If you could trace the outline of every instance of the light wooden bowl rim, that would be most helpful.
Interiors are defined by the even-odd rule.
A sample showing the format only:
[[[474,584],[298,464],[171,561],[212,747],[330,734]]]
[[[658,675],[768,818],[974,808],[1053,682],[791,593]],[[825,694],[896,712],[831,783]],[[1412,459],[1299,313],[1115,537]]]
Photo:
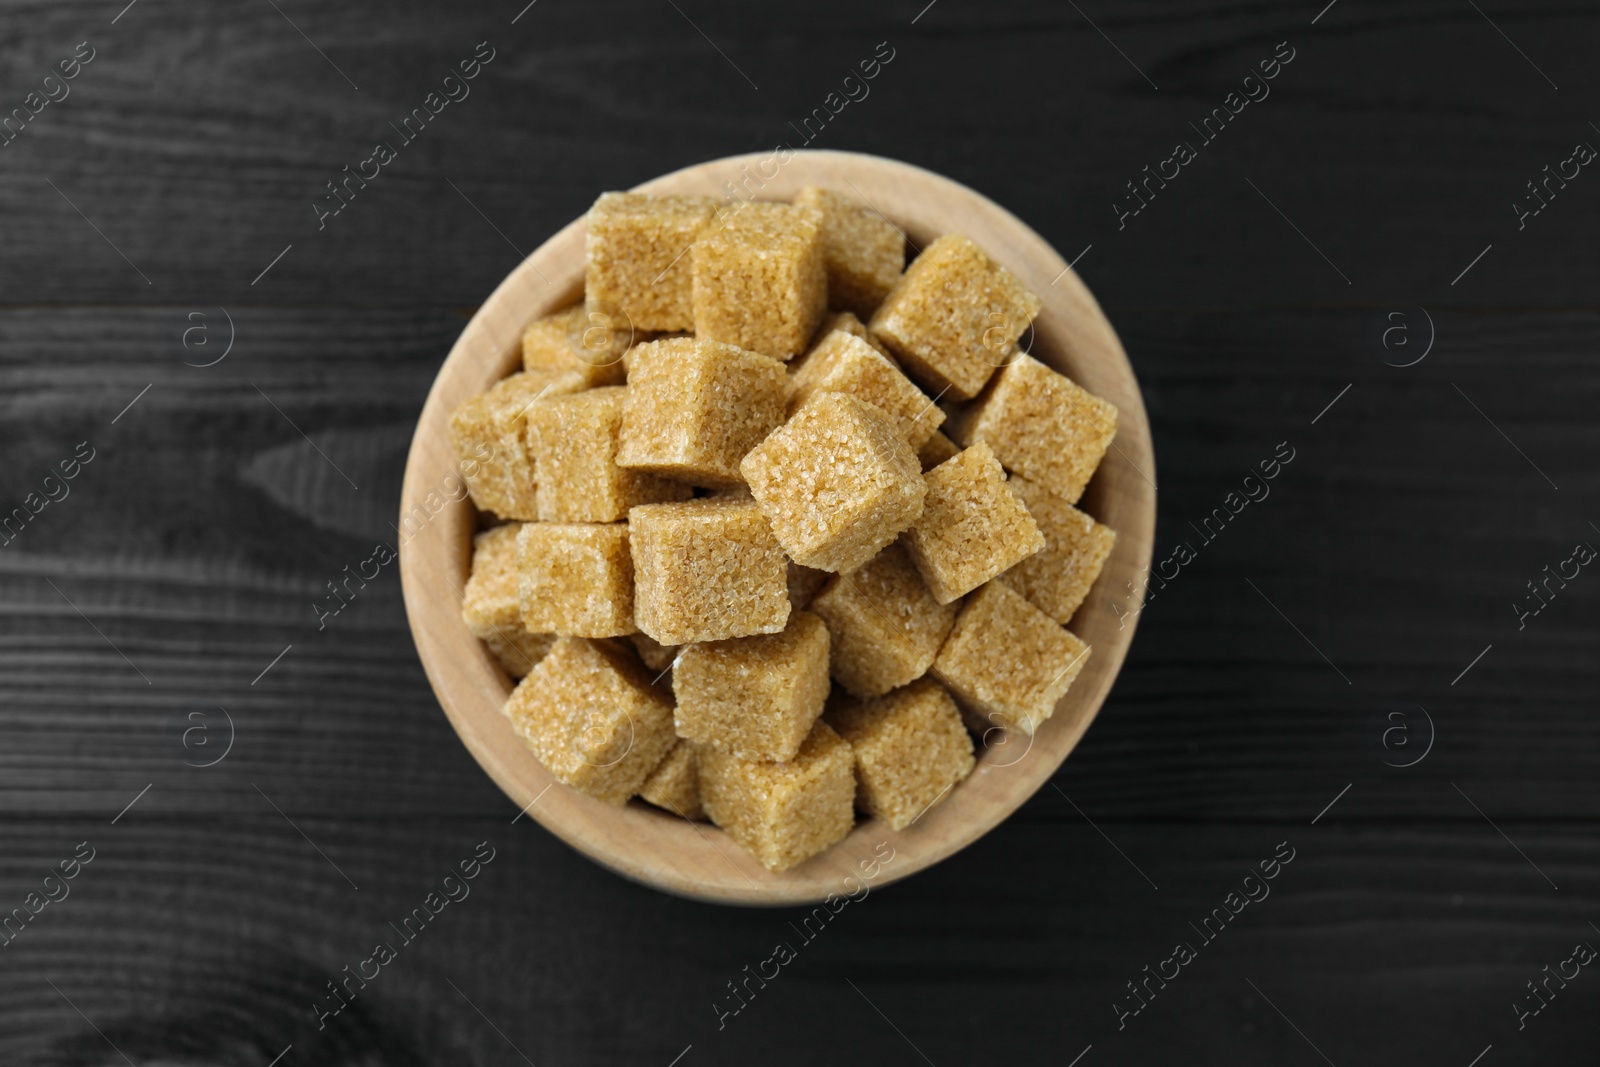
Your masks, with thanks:
[[[1015,217],[967,186],[903,162],[853,152],[799,151],[787,157],[759,152],[697,164],[642,184],[637,191],[712,195],[788,199],[806,185],[821,185],[870,203],[902,227],[916,249],[943,232],[965,232],[1042,296],[1043,308],[1034,328],[1033,354],[1119,407],[1117,439],[1080,506],[1118,531],[1117,547],[1072,628],[1094,647],[1090,660],[1053,715],[1031,739],[994,732],[978,745],[979,763],[973,774],[903,832],[863,817],[843,842],[787,872],[772,875],[714,826],[690,823],[636,801],[618,809],[558,784],[517,738],[501,710],[512,683],[460,618],[460,597],[479,520],[470,500],[462,499],[446,425],[451,409],[520,366],[520,334],[525,323],[582,297],[585,219],[574,220],[518,265],[473,316],[441,367],[422,411],[410,450],[402,489],[400,567],[405,602],[418,653],[439,702],[468,751],[520,809],[570,845],[627,878],[674,894],[716,903],[761,906],[808,904],[900,880],[956,853],[993,828],[1047,782],[1084,734],[1106,697],[1131,643],[1138,609],[1137,578],[1148,570],[1154,533],[1155,495],[1152,443],[1137,381],[1112,327],[1079,277],[1046,241]]]

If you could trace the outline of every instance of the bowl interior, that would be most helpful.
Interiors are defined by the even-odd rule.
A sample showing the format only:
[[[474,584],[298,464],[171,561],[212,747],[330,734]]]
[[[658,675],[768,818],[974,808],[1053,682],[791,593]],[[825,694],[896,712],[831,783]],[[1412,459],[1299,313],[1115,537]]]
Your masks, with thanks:
[[[450,410],[519,367],[523,325],[582,298],[585,221],[571,222],[517,267],[474,316],[445,361],[425,404],[409,454],[401,500],[401,571],[404,595],[419,655],[445,713],[474,758],[527,815],[591,858],[636,881],[673,893],[718,902],[758,905],[809,903],[898,880],[951,855],[994,827],[1045,783],[1082,736],[1107,695],[1132,639],[1141,577],[1149,565],[1155,514],[1154,464],[1148,426],[1135,377],[1115,333],[1078,277],[1046,242],[1020,221],[971,189],[908,164],[850,152],[785,152],[725,158],[681,170],[638,186],[638,191],[786,200],[806,185],[823,185],[870,204],[905,230],[912,252],[947,231],[968,235],[1042,297],[1043,307],[1033,327],[1032,354],[1120,408],[1120,430],[1079,507],[1119,532],[1116,548],[1071,628],[1094,649],[1084,669],[1049,720],[1030,738],[993,731],[978,744],[978,766],[947,797],[902,832],[863,818],[845,841],[787,872],[773,875],[713,826],[688,822],[637,801],[617,809],[558,784],[517,738],[501,709],[513,683],[460,619],[460,603],[479,517],[462,491],[446,426]]]

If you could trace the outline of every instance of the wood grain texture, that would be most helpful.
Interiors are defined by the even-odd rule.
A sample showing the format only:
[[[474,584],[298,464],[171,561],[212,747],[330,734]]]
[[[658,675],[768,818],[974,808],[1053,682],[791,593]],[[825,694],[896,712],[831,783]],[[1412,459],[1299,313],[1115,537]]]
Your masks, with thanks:
[[[1396,3],[1279,5],[1012,1],[878,6],[596,3],[481,4],[277,4],[362,88],[356,93],[271,5],[141,0],[112,26],[121,4],[39,1],[5,7],[7,108],[86,36],[101,54],[0,158],[0,505],[13,506],[85,438],[98,458],[0,554],[0,910],[13,908],[79,840],[102,848],[67,899],[0,954],[0,1061],[82,1067],[122,1063],[49,980],[137,1062],[262,1067],[293,1043],[279,1067],[523,1062],[639,1064],[745,1064],[880,1059],[938,1065],[974,1061],[1099,1064],[1323,1064],[1298,1027],[1335,1063],[1468,1065],[1592,1059],[1594,994],[1583,977],[1520,1032],[1509,1005],[1599,919],[1600,767],[1600,585],[1586,573],[1519,631],[1510,604],[1600,518],[1597,505],[1600,206],[1585,174],[1519,231],[1510,201],[1589,128],[1595,12],[1573,5]],[[712,1006],[805,912],[729,910],[677,899],[619,880],[517,814],[448,729],[418,663],[392,568],[319,633],[311,602],[391,530],[409,436],[442,359],[487,291],[594,196],[700,160],[770,148],[885,39],[897,57],[813,144],[907,159],[982,191],[1079,263],[1137,370],[1161,464],[1158,562],[1281,440],[1299,449],[1295,462],[1146,607],[1118,685],[1054,784],[962,854],[848,909],[721,1030]],[[309,998],[482,839],[501,849],[473,891],[337,1020],[319,1032]],[[1123,1031],[1109,1005],[1255,862],[1286,838],[1301,851],[1272,893]],[[318,233],[310,198],[483,38],[501,55],[362,198]],[[1120,232],[1109,204],[1282,39],[1299,51],[1272,90]],[[1385,366],[1372,324],[1419,302],[1434,316],[1438,343],[1414,368]],[[1435,748],[1413,769],[1389,768],[1374,720],[1419,703],[1435,717]],[[200,310],[217,334],[222,304],[240,328],[230,357],[206,370],[180,340]],[[232,754],[208,770],[186,714],[223,706],[238,725]],[[151,277],[150,287],[43,179],[48,177]],[[362,888],[355,893],[251,784],[256,784]],[[360,487],[353,490],[251,385],[253,381]],[[50,579],[149,676],[149,686],[44,579]],[[1246,582],[1251,580],[1345,673],[1348,684]]]
[[[744,193],[783,202],[809,184],[834,189],[870,204],[903,229],[913,251],[944,233],[964,233],[1042,296],[1043,306],[1033,325],[1032,352],[1120,410],[1116,440],[1081,503],[1086,511],[1119,532],[1118,543],[1073,625],[1094,652],[1050,719],[1030,737],[995,729],[983,737],[976,769],[946,798],[902,832],[866,818],[839,844],[789,871],[771,873],[718,829],[669,816],[639,801],[615,808],[562,786],[528,751],[502,711],[511,683],[459,616],[478,518],[469,500],[441,501],[437,488],[459,473],[447,426],[452,410],[520,366],[520,336],[526,323],[567,304],[582,290],[586,226],[581,218],[551,238],[505,279],[463,331],[428,395],[409,454],[399,513],[428,527],[400,544],[401,578],[419,654],[443,708],[468,748],[519,808],[585,854],[644,884],[701,899],[757,906],[808,904],[843,895],[867,869],[877,871],[880,845],[893,850],[897,860],[881,879],[894,882],[951,856],[1000,822],[1045,783],[1082,737],[1106,697],[1135,630],[1108,610],[1106,592],[1148,571],[1155,510],[1154,458],[1137,384],[1114,332],[1087,290],[1056,252],[1003,208],[946,179],[895,161],[852,153],[802,152],[782,160],[756,155],[716,160],[646,182],[638,190],[662,194],[715,196],[754,173],[758,182]]]
[[[74,833],[91,837],[102,850],[61,905],[50,905],[4,953],[8,1059],[39,1064],[119,1063],[42,976],[48,977],[139,1065],[187,1048],[194,1062],[264,1064],[291,1042],[303,1063],[522,1063],[508,1041],[536,1064],[563,1058],[668,1063],[688,1045],[709,1062],[815,1063],[819,1050],[843,1039],[859,1057],[921,1063],[893,1026],[936,1062],[1057,1062],[1093,1043],[1098,1060],[1139,1065],[1188,1042],[1198,1063],[1321,1061],[1247,983],[1252,982],[1336,1062],[1467,1062],[1487,1044],[1550,1057],[1588,1038],[1593,1020],[1579,982],[1520,1034],[1506,1005],[1524,982],[1582,938],[1591,909],[1580,896],[1553,892],[1488,827],[1206,825],[1175,834],[1164,824],[1101,826],[1161,888],[1152,887],[1050,790],[955,860],[854,902],[825,924],[795,930],[810,912],[716,908],[633,886],[539,832],[521,834],[504,823],[374,823],[306,817],[299,824],[362,887],[356,893],[277,816],[129,820],[112,827],[38,823],[16,834],[2,870],[7,886],[31,883]],[[448,870],[485,838],[499,850],[461,902],[450,904],[324,1032],[309,1007],[330,980],[369,952]],[[1263,902],[1246,910],[1209,946],[1190,930],[1281,840],[1297,850]],[[1200,958],[1120,1032],[1109,1004],[1181,939],[1195,943]],[[1592,834],[1571,826],[1512,831],[1558,882],[1599,862]],[[739,1011],[728,990],[780,943],[798,957]],[[809,1033],[825,1017],[829,1034]]]

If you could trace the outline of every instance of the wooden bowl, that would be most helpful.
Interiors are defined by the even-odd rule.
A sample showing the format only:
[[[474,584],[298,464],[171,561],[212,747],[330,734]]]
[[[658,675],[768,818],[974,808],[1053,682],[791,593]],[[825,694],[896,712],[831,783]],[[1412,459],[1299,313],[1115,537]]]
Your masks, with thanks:
[[[1046,782],[1081,738],[1108,693],[1132,639],[1142,575],[1150,561],[1155,511],[1153,448],[1137,382],[1117,336],[1078,276],[1042,238],[1008,212],[961,184],[900,162],[849,152],[801,151],[787,159],[755,153],[688,167],[638,186],[641,192],[729,196],[733,184],[759,199],[786,200],[806,185],[821,185],[869,203],[903,228],[915,250],[947,231],[967,234],[1044,299],[1031,346],[1034,355],[1120,408],[1119,432],[1080,506],[1119,533],[1116,549],[1072,626],[1094,653],[1052,716],[1031,739],[995,731],[978,746],[979,761],[972,775],[903,832],[863,818],[842,843],[782,874],[772,874],[713,825],[688,822],[637,801],[614,808],[557,783],[519,740],[501,709],[512,684],[486,649],[465,627],[459,609],[478,517],[469,499],[449,499],[459,484],[446,424],[451,409],[520,367],[520,333],[527,322],[581,299],[585,265],[585,219],[574,220],[519,265],[476,313],[451,351],[427,398],[409,454],[402,492],[401,575],[405,600],[418,652],[439,701],[469,751],[518,807],[573,847],[625,877],[676,894],[717,903],[794,906],[899,880],[950,856],[996,826]]]

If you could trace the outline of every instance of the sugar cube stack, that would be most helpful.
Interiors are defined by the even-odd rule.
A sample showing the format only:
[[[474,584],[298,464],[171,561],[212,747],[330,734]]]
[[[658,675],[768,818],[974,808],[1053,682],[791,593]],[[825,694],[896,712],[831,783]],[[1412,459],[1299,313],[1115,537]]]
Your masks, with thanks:
[[[743,485],[739,465],[744,456],[783,421],[788,381],[783,365],[775,359],[728,344],[697,338],[675,338],[638,345],[632,357],[617,463],[626,469],[652,473],[689,484],[717,488]]]
[[[531,406],[543,398],[569,394],[585,387],[581,375],[531,371],[513,375],[457,407],[450,417],[450,437],[460,463],[461,473],[476,507],[508,519],[537,519],[534,458],[526,438],[526,418]]]
[[[857,805],[868,814],[881,818],[896,830],[903,830],[948,794],[949,790],[969,773],[975,764],[972,739],[968,736],[956,704],[941,686],[929,679],[923,679],[865,703],[846,702],[828,714],[828,721],[853,750],[858,786]]]
[[[642,632],[635,632],[628,636],[642,662],[651,670],[663,672],[669,669],[677,653],[677,649],[673,646],[664,645]]]
[[[806,608],[815,596],[832,576],[828,572],[805,567],[790,560],[787,566],[787,592],[792,609],[797,610]]]
[[[638,796],[651,804],[691,821],[703,819],[703,812],[700,797],[697,761],[693,743],[679,739],[640,786]]]
[[[822,213],[813,208],[750,201],[724,211],[700,233],[692,248],[692,289],[693,329],[697,337],[732,344],[786,361],[805,349],[826,309],[827,277],[823,254]]]
[[[1067,625],[1082,604],[1114,548],[1116,533],[1037,483],[1016,474],[1008,482],[1036,522],[1044,539],[1044,547],[1036,554],[1020,561],[1007,574],[1007,582],[1061,625]]]
[[[792,559],[805,566],[832,572],[848,571],[863,564],[921,515],[925,490],[919,462],[894,421],[879,408],[844,393],[823,390],[742,459],[741,470],[775,537]]]
[[[614,522],[624,518],[635,504],[689,499],[691,487],[618,464],[619,437],[630,387],[616,386],[592,389],[563,396],[543,398],[528,406],[526,433],[536,464],[536,501],[538,517],[542,522]]]
[[[850,834],[858,812],[894,831],[917,834],[922,813],[956,795],[975,765],[972,731],[1041,729],[1091,653],[1067,628],[1117,545],[1115,533],[1077,505],[1116,432],[1117,409],[1016,347],[1041,305],[1026,283],[958,233],[937,238],[906,268],[904,234],[874,209],[829,189],[806,188],[789,204],[606,192],[589,211],[584,302],[532,319],[522,333],[522,369],[453,411],[450,432],[473,504],[503,521],[475,536],[461,617],[516,682],[503,708],[513,730],[558,781],[607,805],[638,799],[668,817],[711,821],[774,874],[793,868]]]
[[[1090,648],[998,578],[990,582],[966,600],[952,630],[932,665],[932,673],[964,703],[970,722],[981,732],[997,726],[1014,728],[1030,736],[1053,714],[1057,701],[1063,696],[1086,662]]]
[[[709,196],[656,196],[632,193],[605,193],[596,202],[588,213],[586,305],[616,319],[611,328],[620,328],[624,323],[636,330],[663,331],[691,330],[694,326],[692,291],[693,276],[690,249],[719,210],[719,201]]]
[[[522,624],[530,632],[597,638],[622,636],[635,632],[632,564],[629,554],[627,525],[622,523],[589,524],[525,523],[517,535],[518,593]]]
[[[942,432],[937,430],[932,433],[918,450],[918,458],[924,473],[956,455],[961,450]]]
[[[905,536],[906,548],[938,604],[948,604],[1043,548],[1044,538],[1027,508],[1010,487],[998,460],[985,444],[977,443],[927,473],[925,510]]]
[[[864,566],[848,574],[835,575],[811,602],[811,610],[822,618],[834,640],[829,664],[834,678],[848,693],[859,698],[877,697],[924,675],[954,624],[958,609],[955,604],[942,604],[931,594],[901,543],[888,546]]]
[[[665,646],[780,632],[788,622],[787,563],[762,511],[750,500],[708,498],[672,504],[643,505],[629,512],[630,547],[635,579],[635,616],[640,630]]]
[[[519,531],[523,524],[513,522],[484,531],[475,536],[469,577],[463,591],[463,619],[469,630],[483,641],[511,678],[522,678],[546,655],[556,639],[552,631],[529,631],[524,625],[521,607],[517,545]]]
[[[810,349],[791,379],[789,407],[791,411],[800,407],[817,392],[829,390],[848,393],[877,407],[890,416],[913,450],[918,451],[945,420],[945,414],[908,379],[893,362],[861,338],[843,330],[833,330]]]
[[[873,315],[868,328],[884,342],[913,378],[932,392],[961,402],[975,397],[1040,310],[1041,299],[969,239],[951,233],[929,244],[899,279]]]
[[[856,788],[853,750],[826,722],[816,721],[794,758],[786,761],[751,761],[710,747],[698,751],[701,798],[706,814],[771,871],[782,872],[844,838],[853,826]]]
[[[676,727],[679,737],[751,760],[792,760],[822,710],[829,693],[829,630],[815,614],[800,611],[792,613],[787,627],[779,633],[695,643],[685,648],[673,668],[672,688],[676,699]]]
[[[904,266],[905,238],[901,230],[877,211],[830,190],[813,186],[802,189],[795,199],[795,203],[817,209],[822,213],[823,256],[826,268],[829,301],[832,305],[869,317],[899,279]]]
[[[556,641],[549,654],[513,689],[505,710],[513,726],[537,758],[558,780],[605,803],[620,804],[633,797],[676,741],[671,700],[652,685],[647,671],[611,645],[581,638],[563,637]]]
[[[635,333],[625,321],[612,322],[614,317],[580,304],[535,320],[525,328],[522,340],[523,367],[526,372],[575,373],[588,387],[620,384],[626,379],[623,357]]]
[[[1018,353],[1000,369],[984,394],[954,422],[954,437],[965,446],[985,442],[1009,471],[1025,476],[1071,504],[1077,502],[1116,434],[1118,413],[1114,405],[1094,395],[1032,357]]]
[[[893,358],[887,347],[877,338],[855,314],[849,311],[837,311],[826,315],[813,340],[813,346],[835,330],[846,332],[865,341],[881,354]],[[797,371],[804,358],[795,361],[792,369]]]

